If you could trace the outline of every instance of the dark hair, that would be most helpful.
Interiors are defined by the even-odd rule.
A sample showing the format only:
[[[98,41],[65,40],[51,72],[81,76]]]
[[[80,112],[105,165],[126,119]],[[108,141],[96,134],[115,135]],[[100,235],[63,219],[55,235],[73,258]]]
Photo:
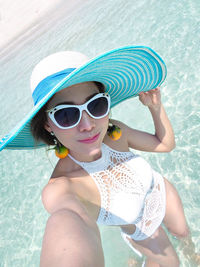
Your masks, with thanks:
[[[94,82],[98,89],[100,93],[104,93],[105,92],[105,88],[104,84],[103,84],[99,82],[95,81]]]
[[[54,142],[55,137],[50,134],[44,127],[44,126],[47,121],[47,114],[46,112],[49,100],[38,112],[32,119],[30,129],[31,127],[31,132],[36,142],[40,142],[41,141],[48,145],[52,145],[56,144]],[[99,82],[94,81],[94,82],[98,89],[100,93],[101,93],[105,92],[105,88],[103,84]]]

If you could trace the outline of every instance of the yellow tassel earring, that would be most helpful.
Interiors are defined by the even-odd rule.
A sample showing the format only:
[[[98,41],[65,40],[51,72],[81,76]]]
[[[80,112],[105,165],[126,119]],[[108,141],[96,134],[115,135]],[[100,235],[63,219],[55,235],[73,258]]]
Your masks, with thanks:
[[[109,123],[109,127],[108,128],[107,133],[110,138],[115,141],[120,139],[120,138],[122,134],[121,128],[117,126],[112,124],[113,123]]]
[[[64,146],[55,138],[54,137],[55,148],[54,146],[55,154],[56,156],[61,159],[65,158],[69,154],[69,150]],[[52,134],[50,135],[55,136],[53,132],[50,133]]]

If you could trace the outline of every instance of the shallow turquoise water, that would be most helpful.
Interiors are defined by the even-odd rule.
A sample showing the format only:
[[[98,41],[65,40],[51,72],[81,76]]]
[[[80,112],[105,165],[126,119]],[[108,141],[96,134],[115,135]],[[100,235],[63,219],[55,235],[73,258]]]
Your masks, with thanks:
[[[174,128],[177,146],[173,152],[166,154],[139,153],[150,162],[154,168],[170,180],[177,188],[183,201],[186,215],[197,251],[200,251],[200,224],[199,207],[200,203],[199,190],[199,152],[200,112],[199,106],[200,82],[199,69],[200,55],[199,51],[200,39],[200,0],[176,0],[172,1],[142,0],[119,0],[113,1],[99,0],[87,0],[73,12],[64,16],[52,24],[50,20],[46,23],[47,30],[33,36],[15,53],[7,60],[0,60],[0,86],[1,90],[0,99],[1,106],[0,113],[1,120],[0,127],[0,135],[4,135],[26,114],[32,104],[31,94],[29,92],[29,78],[32,68],[39,59],[52,52],[69,49],[78,50],[91,57],[108,50],[125,45],[146,45],[151,47],[162,56],[166,63],[168,70],[168,76],[162,87],[162,99]],[[47,182],[52,170],[55,159],[51,152],[47,158],[45,150],[29,151],[5,151],[0,153],[0,171],[1,175],[0,198],[0,266],[11,267],[39,266],[39,258],[42,238],[45,225],[48,215],[43,208],[40,195],[43,187]],[[106,263],[106,267],[120,267],[128,266],[128,259],[135,256],[121,239],[118,228],[101,227]],[[151,119],[147,110],[139,103],[138,99],[131,99],[120,105],[120,109],[113,108],[112,117],[122,120],[135,128],[151,131],[153,129]],[[180,257],[182,267],[197,267],[188,260],[184,258],[181,247],[180,242],[170,237]],[[128,109],[128,115],[123,112]]]

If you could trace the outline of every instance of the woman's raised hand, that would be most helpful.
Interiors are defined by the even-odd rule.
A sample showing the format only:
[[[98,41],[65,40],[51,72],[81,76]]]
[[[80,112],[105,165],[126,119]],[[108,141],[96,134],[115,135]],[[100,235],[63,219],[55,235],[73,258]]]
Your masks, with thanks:
[[[156,109],[160,107],[161,103],[161,98],[160,87],[158,87],[156,88],[151,90],[147,92],[141,92],[139,95],[139,99],[142,103],[144,105],[149,107],[150,108]]]

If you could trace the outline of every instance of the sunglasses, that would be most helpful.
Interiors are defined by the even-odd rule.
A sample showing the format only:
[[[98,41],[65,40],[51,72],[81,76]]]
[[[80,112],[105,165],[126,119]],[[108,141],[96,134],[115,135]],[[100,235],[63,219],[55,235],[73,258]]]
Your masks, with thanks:
[[[53,123],[61,129],[69,129],[74,127],[77,126],[80,121],[82,116],[82,112],[85,110],[89,115],[90,116],[95,119],[100,119],[104,117],[109,113],[110,107],[110,96],[106,93],[99,93],[93,97],[88,101],[82,105],[69,105],[65,104],[59,105],[51,109],[46,111],[47,112],[49,117],[53,122]]]

